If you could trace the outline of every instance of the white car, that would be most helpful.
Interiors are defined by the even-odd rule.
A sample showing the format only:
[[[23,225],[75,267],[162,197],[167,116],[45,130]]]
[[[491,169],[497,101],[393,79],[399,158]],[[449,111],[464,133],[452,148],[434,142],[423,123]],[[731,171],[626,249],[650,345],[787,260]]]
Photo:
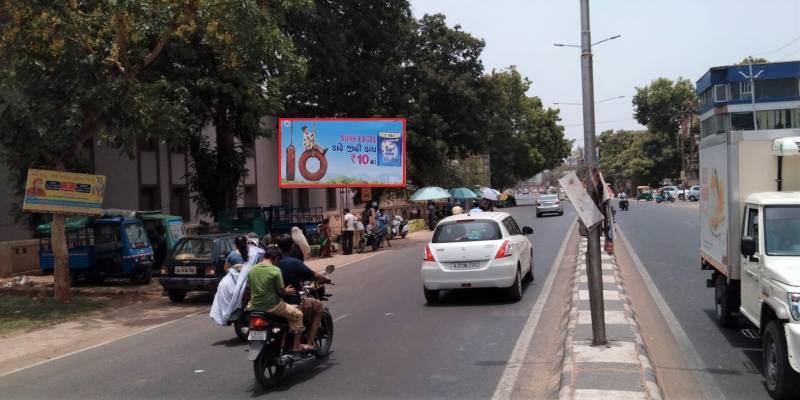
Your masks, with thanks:
[[[697,201],[701,198],[699,193],[700,189],[699,186],[692,186],[687,192],[687,199],[690,201]]]
[[[533,257],[532,244],[526,236],[534,233],[531,227],[520,227],[508,213],[500,212],[483,212],[451,216],[442,220],[437,224],[430,243],[425,247],[421,271],[425,298],[429,304],[438,302],[441,290],[452,289],[485,288],[506,288],[510,298],[517,302],[523,295],[523,283],[533,281]]]

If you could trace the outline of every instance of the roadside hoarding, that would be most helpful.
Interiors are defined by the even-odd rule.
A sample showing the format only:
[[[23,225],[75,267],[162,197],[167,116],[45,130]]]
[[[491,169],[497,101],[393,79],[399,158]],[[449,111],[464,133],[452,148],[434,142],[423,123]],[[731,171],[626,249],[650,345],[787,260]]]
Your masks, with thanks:
[[[320,118],[313,119],[289,118],[280,118],[279,123],[279,187],[287,188],[350,187],[354,188],[377,187],[391,187],[404,188],[406,184],[406,143],[405,118],[352,118],[342,119]]]
[[[599,223],[604,219],[603,215],[587,192],[584,185],[574,172],[571,171],[559,179],[559,183],[575,208],[581,220],[586,227],[590,228]]]
[[[46,170],[30,169],[27,177],[23,207],[23,211],[30,212],[66,214],[99,215],[101,211],[106,183],[106,177],[101,175],[95,175]]]

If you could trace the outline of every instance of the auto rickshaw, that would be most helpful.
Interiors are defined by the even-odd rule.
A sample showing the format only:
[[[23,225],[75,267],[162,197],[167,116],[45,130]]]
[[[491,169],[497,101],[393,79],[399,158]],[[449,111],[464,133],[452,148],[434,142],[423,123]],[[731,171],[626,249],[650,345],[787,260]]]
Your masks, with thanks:
[[[649,201],[653,200],[653,197],[652,188],[648,186],[638,186],[637,189],[637,201],[644,200]]]
[[[73,282],[81,278],[92,281],[101,281],[107,277],[128,277],[135,284],[148,284],[151,279],[151,270],[153,262],[153,251],[141,221],[128,217],[116,215],[104,215],[100,217],[68,217],[65,221],[65,231],[69,256],[70,277]],[[51,223],[37,226],[36,232],[40,239],[40,268],[44,274],[52,273],[55,263],[55,259],[50,241]]]
[[[154,251],[155,257],[153,269],[158,271],[167,254],[169,254],[180,239],[186,236],[186,232],[183,220],[181,216],[162,214],[157,211],[137,211],[135,215],[137,219],[142,221],[147,234]],[[162,244],[164,248],[161,248]]]

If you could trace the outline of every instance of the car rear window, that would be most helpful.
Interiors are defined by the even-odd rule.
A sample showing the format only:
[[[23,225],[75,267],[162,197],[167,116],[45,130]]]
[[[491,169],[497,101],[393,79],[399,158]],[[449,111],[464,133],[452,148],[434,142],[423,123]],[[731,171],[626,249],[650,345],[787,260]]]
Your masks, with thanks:
[[[213,240],[207,239],[183,239],[178,243],[173,251],[173,259],[181,261],[182,260],[192,260],[199,261],[206,260],[206,261],[211,259],[214,247],[214,243]]]
[[[558,198],[554,195],[542,195],[544,196],[540,196],[539,199],[541,201],[554,201]]]
[[[438,225],[433,236],[432,243],[442,243],[465,242],[493,240],[498,240],[502,238],[502,234],[496,222],[488,220],[462,220],[458,221],[449,222]]]

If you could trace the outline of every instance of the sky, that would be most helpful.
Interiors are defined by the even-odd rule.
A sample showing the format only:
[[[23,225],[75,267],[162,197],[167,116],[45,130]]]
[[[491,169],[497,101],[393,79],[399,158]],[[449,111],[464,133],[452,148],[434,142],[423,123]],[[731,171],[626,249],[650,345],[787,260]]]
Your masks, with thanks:
[[[658,77],[687,78],[695,83],[710,67],[734,64],[746,56],[763,57],[771,61],[800,60],[800,0],[661,0],[596,0],[590,2],[592,42],[616,35],[621,37],[593,47],[595,95],[595,101],[621,96],[625,98],[599,103],[595,106],[596,134],[608,129],[643,129],[634,119],[631,101],[637,87],[643,87]],[[426,14],[443,13],[451,26],[458,24],[467,32],[486,41],[482,58],[486,72],[514,65],[533,82],[529,95],[539,96],[546,107],[560,108],[566,136],[582,146],[583,140],[582,113],[580,105],[553,105],[557,102],[581,103],[580,48],[554,47],[553,43],[580,44],[580,0],[411,0],[412,10],[417,18]]]

